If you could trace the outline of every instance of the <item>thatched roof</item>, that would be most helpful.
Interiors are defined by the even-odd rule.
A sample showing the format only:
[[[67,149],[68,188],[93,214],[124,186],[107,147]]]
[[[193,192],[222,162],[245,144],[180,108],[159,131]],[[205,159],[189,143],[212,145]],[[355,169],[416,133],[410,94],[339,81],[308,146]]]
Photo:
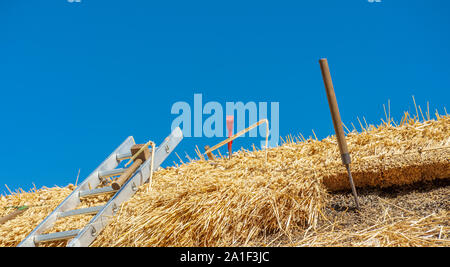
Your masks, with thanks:
[[[281,146],[269,150],[266,162],[264,151],[254,149],[253,151],[242,150],[234,154],[231,160],[220,157],[213,161],[200,158],[181,165],[160,170],[154,173],[152,186],[149,190],[145,184],[129,201],[124,203],[110,225],[97,238],[92,246],[224,246],[274,244],[269,241],[274,236],[284,236],[289,240],[297,233],[306,229],[317,229],[318,220],[325,216],[323,211],[330,199],[330,192],[348,189],[347,170],[342,166],[335,136],[320,140],[289,137]],[[357,187],[384,187],[409,184],[421,181],[450,177],[450,116],[437,116],[436,120],[420,122],[405,115],[399,125],[385,124],[378,126],[361,126],[362,133],[350,132],[346,135],[352,159],[352,172]],[[0,217],[12,211],[5,207],[27,205],[31,206],[24,213],[0,226],[0,246],[15,246],[70,193],[74,185],[62,188],[46,188],[29,192],[18,191],[10,195],[0,197]],[[59,220],[51,232],[81,228],[93,216],[77,216]],[[82,206],[99,205],[107,200],[106,196],[83,200]],[[417,218],[411,217],[411,221],[384,227],[409,227]],[[429,226],[432,216],[415,225],[414,231],[419,229],[422,222]],[[448,221],[448,210],[435,216]],[[56,242],[45,245],[63,245],[64,242]],[[450,229],[445,225],[443,237]],[[337,237],[330,234],[329,239]]]

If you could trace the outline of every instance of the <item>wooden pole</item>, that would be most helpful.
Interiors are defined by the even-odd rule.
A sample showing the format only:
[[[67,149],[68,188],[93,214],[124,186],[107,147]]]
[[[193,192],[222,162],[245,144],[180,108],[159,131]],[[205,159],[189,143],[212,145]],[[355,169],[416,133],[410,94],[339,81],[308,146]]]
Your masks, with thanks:
[[[29,208],[27,207],[21,207],[23,208],[19,208],[9,214],[4,216],[0,218],[0,225],[20,215],[26,210]]]
[[[142,159],[138,158],[134,160],[132,165],[126,169],[126,171],[110,185],[115,190],[119,190],[121,187],[131,176],[138,168],[143,162]]]
[[[328,59],[324,58],[319,60],[320,65],[323,79],[325,87],[330,110],[337,139],[342,161],[346,168],[348,173],[350,183],[355,200],[356,206],[358,210],[360,207],[355,186],[352,177],[350,169],[351,158],[349,154],[341,119],[337,102],[327,60]]]

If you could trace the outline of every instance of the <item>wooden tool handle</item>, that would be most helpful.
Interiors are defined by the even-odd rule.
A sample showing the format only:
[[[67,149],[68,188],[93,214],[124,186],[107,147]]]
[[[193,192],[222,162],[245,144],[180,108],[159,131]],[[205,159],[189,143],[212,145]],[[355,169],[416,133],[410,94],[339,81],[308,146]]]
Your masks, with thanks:
[[[26,209],[26,208],[24,209],[18,209],[5,216],[0,218],[0,224],[2,224],[12,219],[13,219],[23,213]]]
[[[337,102],[333,86],[328,64],[327,59],[324,58],[319,60],[320,65],[323,79],[325,86],[327,96],[332,118],[334,127],[336,134],[338,143],[342,158],[342,160],[345,165],[350,164],[350,156],[348,150],[347,144],[345,138],[345,134],[343,130],[341,119]]]
[[[132,165],[126,169],[126,171],[110,185],[115,190],[119,190],[121,186],[125,183],[138,168],[143,162],[142,159],[138,158],[136,159],[135,159]]]
[[[209,145],[205,145],[204,148],[206,152],[209,159],[210,160],[214,160],[215,158],[213,154],[211,153],[213,152],[208,152],[209,148],[210,149]]]

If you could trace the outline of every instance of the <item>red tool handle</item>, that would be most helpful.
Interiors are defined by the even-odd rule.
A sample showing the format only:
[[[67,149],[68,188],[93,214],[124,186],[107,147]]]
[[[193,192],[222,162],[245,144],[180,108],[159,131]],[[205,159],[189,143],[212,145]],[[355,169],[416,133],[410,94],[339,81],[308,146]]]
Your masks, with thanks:
[[[226,123],[228,131],[228,137],[230,137],[232,136],[234,120],[234,116],[230,115],[229,114],[226,118]],[[228,146],[229,156],[231,159],[232,149],[232,145],[233,141],[229,141],[231,142],[228,142]]]

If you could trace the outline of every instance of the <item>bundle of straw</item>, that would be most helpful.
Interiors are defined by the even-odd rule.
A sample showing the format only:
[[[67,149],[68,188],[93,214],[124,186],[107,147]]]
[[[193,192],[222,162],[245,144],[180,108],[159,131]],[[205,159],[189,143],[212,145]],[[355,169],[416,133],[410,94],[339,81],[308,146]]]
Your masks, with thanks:
[[[423,123],[412,119],[405,119],[400,125],[394,126],[384,124],[377,127],[371,126],[363,129],[361,133],[353,132],[349,134],[347,139],[352,158],[352,169],[353,178],[357,187],[388,187],[394,185],[401,185],[410,184],[421,181],[450,177],[450,116],[438,116],[437,120],[430,120]],[[349,189],[348,178],[344,168],[339,166],[341,161],[331,147],[318,154],[330,153],[325,161],[317,161],[319,172],[324,175],[324,184],[331,191]],[[321,142],[330,145],[335,142],[335,138],[327,138]]]
[[[326,198],[325,188],[321,184],[321,178],[294,157],[295,151],[287,150],[282,153],[274,153],[267,165],[264,160],[265,152],[261,151],[236,153],[231,160],[221,159],[213,163],[203,160],[196,161],[177,167],[156,172],[152,189],[149,193],[140,190],[122,209],[114,222],[95,241],[94,246],[214,246],[246,245],[250,240],[261,238],[280,231],[289,235],[294,229],[316,224],[319,212]]]

